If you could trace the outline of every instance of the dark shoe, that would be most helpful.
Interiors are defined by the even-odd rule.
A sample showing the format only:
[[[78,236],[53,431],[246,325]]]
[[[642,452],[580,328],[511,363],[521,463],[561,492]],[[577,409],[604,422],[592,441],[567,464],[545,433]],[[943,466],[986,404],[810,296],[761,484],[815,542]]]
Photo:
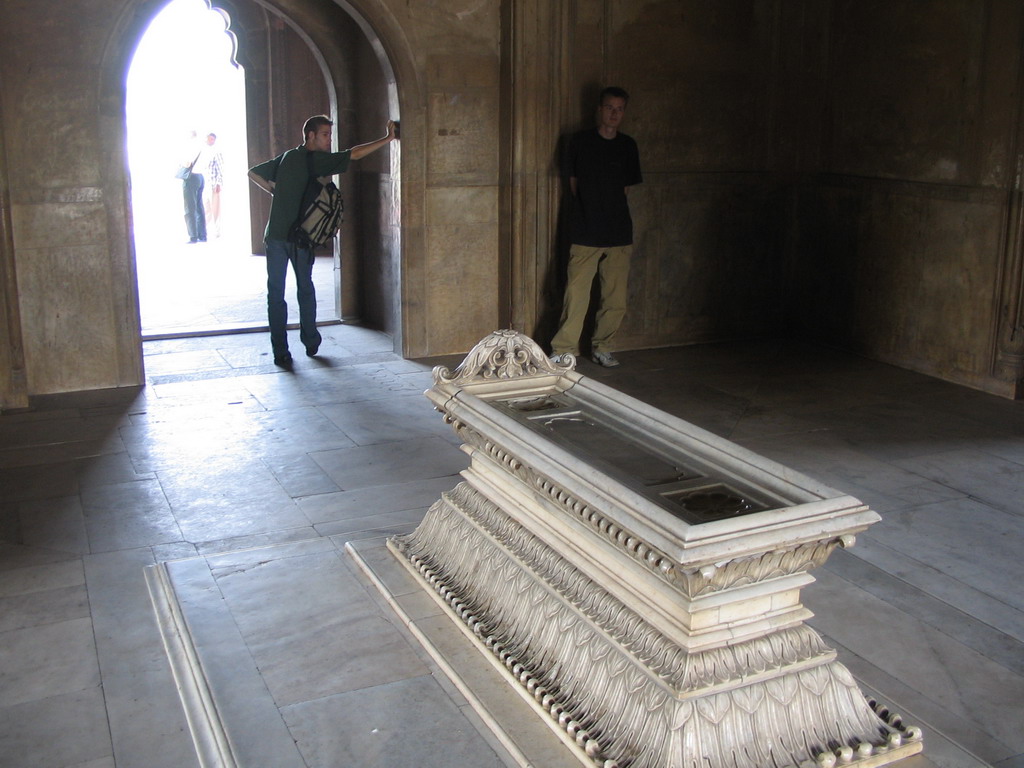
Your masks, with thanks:
[[[320,345],[316,345],[318,346],[306,347],[306,355],[310,357],[314,357],[318,354],[319,346]]]
[[[287,369],[291,369],[293,365],[293,359],[290,353],[286,353],[283,355],[273,357],[275,365]]]

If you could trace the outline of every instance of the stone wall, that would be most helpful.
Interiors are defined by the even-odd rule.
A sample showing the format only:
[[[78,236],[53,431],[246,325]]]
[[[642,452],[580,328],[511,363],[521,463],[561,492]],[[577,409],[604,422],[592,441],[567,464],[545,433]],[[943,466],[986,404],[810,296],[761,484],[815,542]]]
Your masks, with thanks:
[[[900,365],[1013,396],[1022,371],[1020,249],[1013,223],[1022,213],[1013,185],[1020,133],[1020,42],[1024,8],[1011,0],[568,0],[421,0],[274,0],[270,10],[288,17],[317,50],[339,93],[339,111],[354,103],[367,120],[400,117],[403,142],[393,155],[368,158],[357,194],[382,204],[348,236],[369,257],[349,280],[349,304],[395,336],[399,351],[411,357],[459,353],[495,327],[519,327],[546,343],[559,312],[565,244],[559,229],[564,192],[556,165],[560,137],[592,123],[597,92],[607,82],[624,86],[633,94],[624,128],[640,145],[645,181],[630,194],[638,233],[630,305],[618,345],[623,349],[789,333],[811,336]],[[0,257],[18,284],[3,295],[19,316],[22,330],[1,335],[5,408],[31,394],[134,385],[143,381],[124,144],[123,83],[131,53],[162,0],[56,0],[48,4],[9,2],[0,7],[0,114],[6,151],[4,212],[13,223]],[[375,60],[381,84],[351,100],[350,85]],[[350,56],[340,49],[357,27],[369,47]],[[377,125],[359,124],[355,141],[376,136]],[[26,375],[15,376],[22,343]]]
[[[808,56],[825,75],[812,87],[823,118],[817,174],[796,192],[790,303],[792,327],[798,333],[839,345],[880,360],[1010,396],[1020,396],[1020,251],[1010,243],[1010,223],[1018,147],[1022,20],[1020,4],[969,0],[928,3],[929,13],[921,13],[918,1],[894,2],[833,2],[819,48]]]
[[[141,381],[141,360],[134,270],[128,247],[129,220],[124,169],[124,152],[111,151],[124,143],[124,121],[111,114],[100,85],[105,49],[111,44],[109,29],[112,19],[130,24],[122,3],[110,0],[60,12],[41,12],[34,3],[6,3],[0,13],[0,60],[6,157],[12,240],[0,257],[17,268],[17,303],[29,394],[132,385]]]

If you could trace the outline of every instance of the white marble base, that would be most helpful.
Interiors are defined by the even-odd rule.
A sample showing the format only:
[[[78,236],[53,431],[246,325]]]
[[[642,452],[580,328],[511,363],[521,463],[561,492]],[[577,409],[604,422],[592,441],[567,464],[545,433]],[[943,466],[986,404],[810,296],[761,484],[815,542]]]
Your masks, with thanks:
[[[513,681],[506,670],[488,654],[482,653],[470,633],[456,631],[457,622],[442,614],[445,604],[413,575],[402,559],[394,556],[382,538],[348,543],[346,549],[405,625],[473,708],[520,768],[578,768],[582,764],[593,766],[574,746],[565,742],[558,730],[542,727],[546,713],[538,713],[531,697],[521,695],[525,690]],[[916,745],[901,759],[892,753],[856,763],[857,768],[893,765],[899,768],[950,768],[947,762],[936,763],[919,753]],[[930,733],[931,744],[936,750],[967,758],[938,734]],[[877,696],[887,707],[895,708],[893,702]],[[971,767],[980,768],[981,763],[970,762]]]
[[[398,765],[437,768],[465,765],[477,768],[508,768],[516,764],[464,700],[434,668],[342,549],[344,540],[318,538],[282,545],[164,563],[147,569],[146,576],[165,645],[201,766],[210,768],[330,768],[357,764],[361,768],[392,768]]]
[[[361,768],[390,768],[395,765],[449,766],[444,757],[457,745],[475,756],[463,764],[481,768],[523,767],[576,768],[581,762],[453,623],[435,600],[390,552],[383,537],[345,543],[343,539],[316,539],[272,546],[230,555],[192,558],[160,564],[145,570],[164,641],[203,767],[279,768],[360,764]],[[392,609],[397,619],[382,622],[390,635],[374,642],[402,648],[400,635],[407,628],[411,642],[399,658],[389,654],[386,664],[389,669],[382,686],[366,688],[363,680],[322,689],[288,695],[274,671],[290,666],[289,655],[340,668],[357,661],[362,668],[374,662],[363,654],[326,647],[294,626],[296,610],[289,609],[290,621],[275,629],[271,624],[298,595],[338,589],[338,584],[390,619]],[[412,762],[390,762],[356,741],[351,731],[354,710],[375,722],[400,721],[405,730],[419,732],[407,755],[400,752],[390,757]],[[967,761],[967,755],[935,731],[928,732],[929,753],[952,756],[938,761],[921,754],[898,762],[900,768],[982,768],[982,761]],[[448,709],[441,721],[427,707],[402,704],[408,711],[396,713],[392,698],[372,692],[389,688],[387,680],[405,676],[391,685],[428,684],[434,688],[433,709]],[[255,657],[253,648],[269,644],[272,635],[291,630],[290,639]],[[298,610],[303,626],[325,612],[312,601]],[[264,628],[256,629],[245,616],[250,601],[260,605]],[[221,585],[241,578],[252,582],[245,590]],[[258,570],[278,573],[274,581],[256,580]],[[429,667],[416,661],[417,653],[429,654]],[[352,580],[352,569],[369,578]],[[371,593],[380,596],[377,607],[372,606]],[[373,731],[360,720],[360,733]],[[292,679],[289,690],[302,681]],[[351,559],[338,550],[343,545]]]
[[[468,633],[460,631],[462,625],[445,615],[446,606],[429,591],[422,588],[417,578],[405,565],[405,561],[393,555],[382,539],[348,542],[346,549],[416,639],[474,709],[519,766],[544,766],[548,768],[578,768],[580,762],[573,746],[565,743],[537,717],[532,700],[513,694],[523,690],[519,685],[509,685],[504,669],[493,661],[491,654],[481,654]]]

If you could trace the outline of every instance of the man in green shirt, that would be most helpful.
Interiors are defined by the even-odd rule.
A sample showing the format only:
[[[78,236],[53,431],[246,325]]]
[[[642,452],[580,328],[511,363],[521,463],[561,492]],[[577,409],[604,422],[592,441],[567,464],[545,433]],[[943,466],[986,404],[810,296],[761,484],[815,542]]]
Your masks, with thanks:
[[[303,127],[304,144],[250,169],[248,175],[253,182],[273,196],[265,237],[268,278],[268,318],[275,365],[291,368],[292,357],[289,351],[286,330],[288,311],[284,296],[287,266],[291,261],[296,279],[300,324],[300,337],[308,356],[316,356],[322,337],[316,327],[316,299],[312,276],[314,257],[313,251],[289,240],[289,232],[299,216],[303,193],[308,182],[307,155],[314,152],[313,169],[316,176],[327,176],[345,172],[350,161],[363,158],[397,138],[395,122],[388,121],[385,137],[339,152],[331,152],[333,122],[323,114],[308,118]]]

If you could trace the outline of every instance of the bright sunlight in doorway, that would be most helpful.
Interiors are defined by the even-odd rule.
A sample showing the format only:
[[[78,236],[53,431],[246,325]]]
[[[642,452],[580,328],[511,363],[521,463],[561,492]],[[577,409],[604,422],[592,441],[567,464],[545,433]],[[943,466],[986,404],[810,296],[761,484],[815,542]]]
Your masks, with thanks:
[[[136,256],[144,337],[198,331],[215,332],[266,324],[265,261],[250,254],[244,71],[235,61],[236,46],[227,16],[203,0],[172,0],[152,22],[136,51],[127,79],[127,127]],[[193,170],[204,176],[204,192],[197,216],[205,219],[205,243],[187,228],[182,179],[174,178],[179,166],[199,156]],[[218,196],[214,187],[217,180],[222,181]]]

